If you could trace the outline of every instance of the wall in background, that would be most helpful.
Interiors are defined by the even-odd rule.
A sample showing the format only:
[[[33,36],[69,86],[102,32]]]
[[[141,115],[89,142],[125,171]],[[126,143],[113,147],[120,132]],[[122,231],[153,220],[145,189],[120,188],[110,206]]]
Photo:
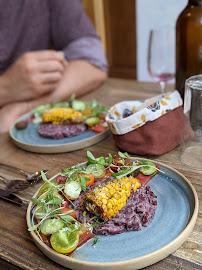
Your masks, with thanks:
[[[175,27],[176,21],[178,16],[187,4],[188,0],[166,0],[168,1],[162,0],[136,0],[136,24],[137,30],[136,34],[137,54],[137,79],[145,81],[153,81],[149,74],[147,70],[147,51],[148,47],[149,31],[153,28],[157,27],[161,25],[170,25]]]

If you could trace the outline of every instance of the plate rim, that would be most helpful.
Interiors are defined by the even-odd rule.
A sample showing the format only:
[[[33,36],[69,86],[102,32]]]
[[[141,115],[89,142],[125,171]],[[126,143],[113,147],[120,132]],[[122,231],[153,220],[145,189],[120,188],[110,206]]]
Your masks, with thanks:
[[[181,231],[179,235],[170,242],[164,246],[150,253],[138,257],[125,260],[110,262],[94,262],[82,260],[66,256],[62,254],[58,253],[50,248],[39,239],[33,231],[29,232],[38,248],[48,257],[59,264],[73,269],[84,270],[96,270],[94,269],[103,270],[108,267],[112,270],[123,270],[123,266],[125,270],[133,270],[142,268],[153,264],[163,259],[178,249],[187,239],[189,235],[192,231],[197,220],[199,204],[197,192],[191,182],[181,173],[177,170],[161,162],[149,159],[142,158],[136,157],[131,157],[131,159],[140,160],[146,160],[151,161],[157,165],[161,165],[181,176],[182,179],[187,183],[191,190],[193,194],[194,198],[194,207],[193,214],[189,222],[187,223],[185,228]],[[28,229],[31,225],[30,218],[31,207],[33,203],[30,201],[27,209],[26,218]],[[39,188],[32,197],[36,197],[37,194],[40,188]],[[50,178],[50,180],[54,179],[60,172],[59,173]],[[87,162],[79,163],[80,165],[84,164]]]
[[[49,145],[39,145],[22,142],[13,135],[13,129],[18,121],[19,121],[25,117],[30,115],[30,113],[27,113],[18,118],[10,128],[9,130],[9,134],[14,143],[20,148],[31,152],[40,153],[61,153],[74,151],[88,147],[97,143],[103,140],[108,137],[111,133],[111,132],[110,128],[108,128],[104,131],[100,133],[95,133],[95,135],[89,138],[85,138],[85,139],[70,143],[57,144]]]

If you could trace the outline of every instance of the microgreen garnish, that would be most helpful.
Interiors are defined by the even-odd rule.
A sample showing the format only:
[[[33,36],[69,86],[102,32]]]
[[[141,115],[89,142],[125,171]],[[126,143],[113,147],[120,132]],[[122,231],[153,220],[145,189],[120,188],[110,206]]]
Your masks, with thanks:
[[[87,159],[89,163],[96,163],[96,159],[93,154],[89,151],[87,151]]]
[[[130,158],[129,154],[127,152],[123,153],[122,152],[118,152],[119,156],[122,158]]]
[[[64,223],[71,223],[72,221],[77,222],[77,220],[71,216],[67,214],[63,215],[64,214],[60,214],[61,219],[64,221],[66,222]]]
[[[96,245],[98,243],[99,239],[96,235],[94,238],[94,240],[92,246]]]

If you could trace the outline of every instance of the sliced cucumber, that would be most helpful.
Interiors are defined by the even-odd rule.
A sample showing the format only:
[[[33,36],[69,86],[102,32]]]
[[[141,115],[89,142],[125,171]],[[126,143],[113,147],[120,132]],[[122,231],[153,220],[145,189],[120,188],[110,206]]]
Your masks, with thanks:
[[[88,173],[92,173],[93,174],[95,178],[101,178],[105,175],[106,171],[105,167],[103,165],[99,164],[89,164],[86,169],[86,170]]]
[[[86,118],[85,124],[91,127],[92,126],[96,125],[99,121],[99,118],[97,117],[91,117],[87,119]]]
[[[64,227],[64,222],[60,219],[47,219],[41,224],[40,228],[41,232],[45,235],[49,235],[54,233],[58,231]]]
[[[73,100],[72,103],[72,108],[76,110],[81,111],[85,109],[86,107],[85,102],[76,100]]]
[[[144,161],[140,164],[142,165],[143,165],[143,166],[139,168],[139,171],[143,173],[145,175],[151,175],[155,174],[157,170],[155,164],[149,161]]]

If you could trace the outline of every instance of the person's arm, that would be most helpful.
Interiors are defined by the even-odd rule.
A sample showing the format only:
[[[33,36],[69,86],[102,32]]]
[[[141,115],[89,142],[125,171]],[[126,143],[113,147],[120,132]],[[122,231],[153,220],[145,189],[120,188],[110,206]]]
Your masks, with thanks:
[[[97,34],[94,26],[84,11],[82,4],[80,0],[62,0],[60,1],[50,0],[49,5],[50,3],[51,30],[51,35],[53,44],[56,50],[63,50],[65,57],[68,62],[79,60],[85,61],[98,68],[106,72],[108,71],[108,65],[107,61],[102,45],[101,41]]]
[[[72,94],[76,94],[77,97],[85,94],[90,91],[91,91],[99,86],[106,78],[106,72],[98,68],[87,62],[85,61],[77,60],[71,62],[66,65],[64,73],[62,78],[55,91],[52,92],[49,96],[52,102],[53,101],[57,99],[62,99],[64,100],[70,98]]]
[[[37,99],[35,99],[25,102],[19,102],[11,103],[1,108],[0,109],[0,133],[7,132],[9,129],[20,116],[30,111],[37,106],[40,105],[54,102],[57,99],[68,100],[74,92],[77,97],[86,93],[97,87],[104,81],[106,77],[106,73],[103,71],[84,61],[74,61],[68,64],[67,64],[65,68],[64,75],[58,86],[54,91],[47,94]]]

